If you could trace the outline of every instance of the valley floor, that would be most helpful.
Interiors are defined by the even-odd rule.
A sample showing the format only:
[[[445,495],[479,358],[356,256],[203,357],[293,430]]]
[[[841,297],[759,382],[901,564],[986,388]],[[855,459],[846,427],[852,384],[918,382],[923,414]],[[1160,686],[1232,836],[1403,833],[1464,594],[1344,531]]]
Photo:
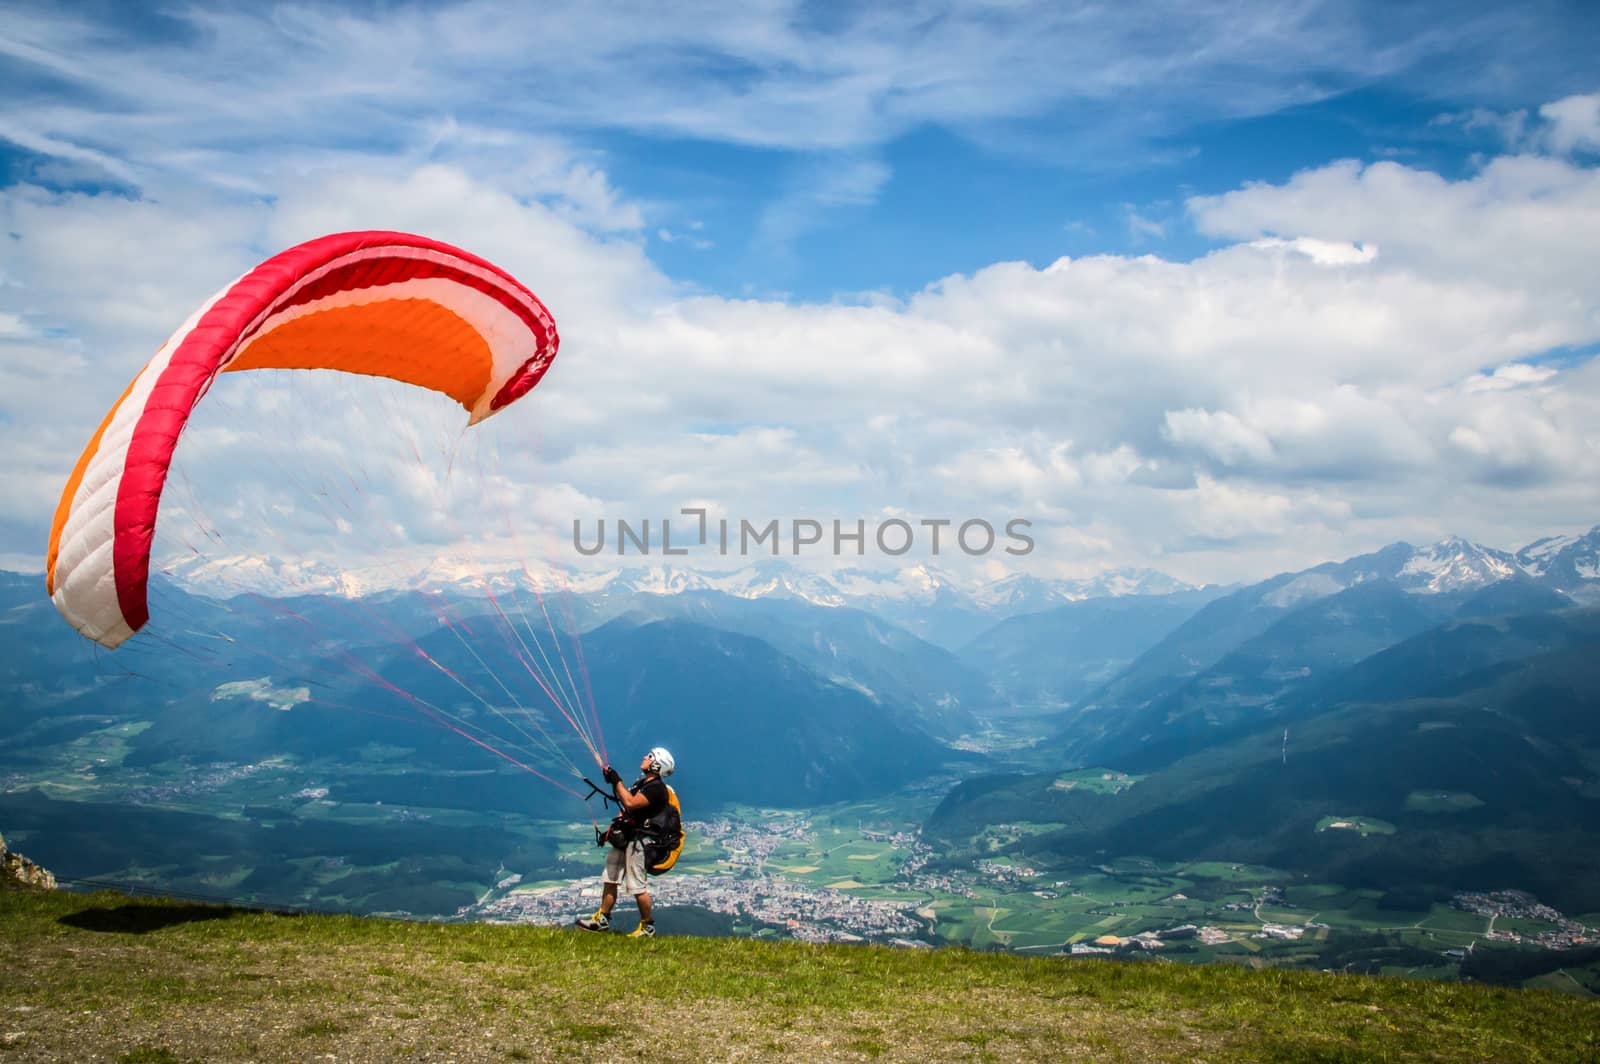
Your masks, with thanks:
[[[987,827],[954,862],[924,845],[916,828],[926,802],[912,795],[803,811],[741,809],[691,824],[691,843],[675,872],[650,884],[664,927],[682,928],[681,910],[692,907],[719,915],[734,933],[817,942],[864,942],[905,946],[963,946],[1044,956],[1061,953],[1299,968],[1432,978],[1484,977],[1490,961],[1512,957],[1544,986],[1590,996],[1600,987],[1600,916],[1569,917],[1516,890],[1398,900],[1384,890],[1319,883],[1275,868],[1219,861],[1162,862],[1134,856],[1041,867],[1002,852],[1019,838],[1051,826],[1019,823]],[[509,876],[457,914],[457,919],[563,926],[598,903],[597,879],[592,876],[532,880]],[[567,868],[599,863],[596,854],[579,851]]]

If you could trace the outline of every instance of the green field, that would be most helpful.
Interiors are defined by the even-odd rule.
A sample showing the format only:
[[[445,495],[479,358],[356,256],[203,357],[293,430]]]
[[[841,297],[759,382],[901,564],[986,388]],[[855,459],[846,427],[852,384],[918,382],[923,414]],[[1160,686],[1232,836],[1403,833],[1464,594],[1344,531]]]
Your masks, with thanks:
[[[1373,817],[1346,815],[1332,815],[1321,818],[1316,825],[1316,831],[1346,831],[1358,835],[1380,834],[1389,835],[1395,833],[1397,829],[1393,824]]]
[[[1105,794],[1117,794],[1136,784],[1143,777],[1105,768],[1087,768],[1059,775],[1052,784],[1052,789]]]
[[[1466,811],[1483,806],[1484,802],[1468,792],[1426,791],[1411,791],[1405,800],[1405,807],[1408,812],[1427,814],[1446,814]]]

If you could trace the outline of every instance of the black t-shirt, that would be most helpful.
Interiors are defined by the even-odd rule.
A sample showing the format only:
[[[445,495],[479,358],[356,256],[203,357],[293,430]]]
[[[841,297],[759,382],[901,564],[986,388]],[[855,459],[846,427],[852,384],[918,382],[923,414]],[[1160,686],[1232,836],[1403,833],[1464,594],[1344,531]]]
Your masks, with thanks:
[[[645,777],[636,782],[630,790],[645,797],[649,804],[644,810],[630,813],[630,818],[636,823],[642,823],[654,816],[668,805],[668,787],[659,777]]]

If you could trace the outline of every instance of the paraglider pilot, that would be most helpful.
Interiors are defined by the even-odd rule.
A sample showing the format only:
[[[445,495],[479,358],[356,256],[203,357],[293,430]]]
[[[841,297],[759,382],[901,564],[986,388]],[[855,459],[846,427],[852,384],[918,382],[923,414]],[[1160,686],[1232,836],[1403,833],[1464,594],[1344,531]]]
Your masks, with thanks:
[[[649,937],[655,934],[651,898],[646,888],[646,868],[643,842],[639,833],[641,827],[668,804],[668,789],[663,780],[675,770],[675,760],[666,748],[657,746],[646,753],[640,763],[641,777],[630,787],[624,786],[620,775],[611,765],[604,768],[604,779],[611,785],[622,811],[606,834],[605,840],[611,843],[602,877],[602,901],[599,909],[589,917],[578,919],[577,924],[582,930],[610,931],[610,915],[617,899],[620,885],[636,898],[640,916],[639,926],[627,937]]]

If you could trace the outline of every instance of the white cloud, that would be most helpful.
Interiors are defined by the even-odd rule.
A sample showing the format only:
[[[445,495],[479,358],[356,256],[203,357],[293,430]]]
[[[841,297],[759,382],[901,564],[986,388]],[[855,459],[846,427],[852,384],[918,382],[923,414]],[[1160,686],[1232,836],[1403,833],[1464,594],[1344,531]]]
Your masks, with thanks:
[[[20,314],[0,312],[0,341],[25,339],[34,338],[35,332]]]
[[[1011,261],[938,280],[910,297],[843,306],[688,294],[649,260],[642,243],[646,210],[620,194],[600,159],[547,140],[529,165],[475,168],[423,158],[350,155],[273,175],[270,200],[149,176],[140,195],[54,192],[23,184],[0,191],[7,246],[0,309],[0,406],[9,553],[42,541],[52,494],[93,425],[149,351],[205,296],[271,252],[325,231],[376,226],[424,231],[509,267],[549,303],[562,327],[562,357],[530,399],[463,437],[455,410],[419,418],[417,433],[395,433],[396,407],[298,414],[306,442],[283,427],[284,400],[261,394],[223,406],[184,469],[238,493],[194,498],[195,508],[243,529],[281,502],[287,469],[303,488],[320,461],[370,478],[280,519],[310,538],[367,526],[375,544],[501,541],[507,513],[524,514],[559,547],[574,516],[671,516],[690,499],[712,499],[733,516],[961,515],[1045,514],[1039,542],[1119,564],[1157,564],[1191,578],[1230,579],[1338,555],[1423,531],[1493,532],[1499,546],[1596,521],[1600,368],[1536,363],[1540,353],[1599,342],[1600,175],[1579,159],[1501,157],[1461,181],[1394,163],[1342,163],[1188,202],[1189,217],[1221,246],[1192,262],[1104,254],[1036,267]],[[879,164],[859,160],[823,198],[868,201],[890,176]],[[437,471],[470,445],[490,488],[475,492]],[[437,141],[497,152],[490,125],[436,129]],[[375,441],[400,450],[399,470],[365,458]],[[446,460],[418,467],[407,455],[412,437]],[[1034,563],[1063,568],[1082,561],[1039,550]],[[285,32],[338,35],[353,30],[291,23]],[[747,48],[782,48],[748,24]]]
[[[795,241],[813,227],[829,212],[839,208],[871,206],[892,176],[890,168],[880,160],[844,158],[830,155],[805,163],[789,178],[785,192],[765,208],[756,226],[754,245],[773,258],[787,258]]]
[[[1519,149],[1525,145],[1528,136],[1529,114],[1525,109],[1503,113],[1484,108],[1475,108],[1466,112],[1444,114],[1435,119],[1432,124],[1440,126],[1458,125],[1467,132],[1488,131],[1504,148]]]
[[[1486,108],[1476,108],[1466,112],[1445,114],[1434,120],[1435,125],[1458,125],[1467,132],[1488,130],[1504,148],[1519,152],[1548,151],[1556,155],[1600,152],[1600,92],[1572,95],[1541,105],[1534,116],[1526,110],[1501,112]]]
[[[1166,412],[1162,433],[1172,442],[1180,447],[1191,447],[1208,455],[1224,466],[1233,466],[1243,462],[1265,463],[1273,457],[1272,441],[1260,430],[1243,422],[1239,417],[1228,411],[1216,412],[1192,409]]]
[[[1231,544],[1247,548],[1265,542],[1276,542],[1347,520],[1351,514],[1349,504],[1314,491],[1257,488],[1247,484],[1235,484],[1202,475],[1192,488],[1173,493],[1172,516],[1176,523],[1175,537],[1187,536],[1198,549]]]
[[[1468,392],[1487,391],[1499,391],[1541,384],[1556,376],[1557,370],[1547,366],[1537,366],[1514,362],[1496,368],[1491,372],[1477,375],[1468,379],[1463,386]]]
[[[263,158],[300,160],[346,149],[353,130],[377,153],[409,155],[409,163],[501,160],[512,167],[523,135],[610,130],[775,148],[861,153],[927,123],[983,138],[1047,112],[1069,111],[1079,160],[1105,160],[1202,120],[1267,113],[1385,79],[1392,83],[1442,57],[1470,67],[1474,57],[1514,72],[1523,50],[1558,38],[1560,30],[1531,10],[1454,11],[1445,24],[1430,10],[1390,10],[1379,20],[1324,3],[1284,4],[1263,0],[1219,6],[1172,0],[1126,8],[1040,3],[844,7],[823,18],[791,3],[528,5],[506,0],[470,0],[446,5],[383,5],[367,11],[322,2],[172,6],[123,22],[116,7],[92,15],[43,4],[10,5],[0,53],[18,74],[0,114],[4,135],[39,152],[83,161],[140,188],[158,173],[193,174],[199,166],[229,188],[260,182]],[[472,136],[438,136],[458,120]]]
[[[1521,484],[1559,476],[1575,464],[1593,466],[1593,454],[1539,412],[1516,408],[1495,407],[1471,410],[1465,422],[1450,430],[1448,440],[1466,459],[1471,476],[1494,483]]]
[[[1363,265],[1376,259],[1378,250],[1375,246],[1326,241],[1308,237],[1299,237],[1294,239],[1266,238],[1250,242],[1251,246],[1267,250],[1285,248],[1302,254],[1318,265],[1329,266]]]
[[[1033,501],[1079,486],[1083,478],[1078,466],[1068,456],[1070,444],[1058,444],[1042,448],[1042,454],[1029,453],[1035,448],[1019,446],[991,447],[967,451],[936,467],[933,472],[948,483],[951,496],[975,498],[1002,497],[1012,502]]]
[[[1545,136],[1552,149],[1561,154],[1568,154],[1579,151],[1592,152],[1600,151],[1600,92],[1586,95],[1575,95],[1543,105],[1539,110],[1540,116],[1550,124]]]
[[[1125,219],[1131,240],[1137,245],[1149,240],[1160,240],[1166,236],[1166,226],[1161,222],[1144,216],[1131,204],[1123,204],[1123,210]]]
[[[1406,286],[1424,314],[1461,315],[1457,322],[1488,330],[1475,339],[1441,321],[1440,325],[1460,338],[1461,361],[1441,358],[1435,364],[1446,373],[1463,362],[1488,366],[1555,347],[1582,342],[1595,331],[1592,293],[1600,279],[1600,265],[1589,251],[1600,239],[1600,170],[1550,158],[1515,156],[1494,159],[1468,180],[1450,181],[1436,174],[1385,161],[1368,165],[1345,162],[1300,173],[1282,185],[1250,185],[1225,195],[1193,198],[1188,207],[1200,230],[1215,237],[1250,240],[1274,237],[1381,246],[1383,270],[1367,271],[1363,283]],[[1363,292],[1362,305],[1418,317],[1383,297],[1368,300]],[[1416,351],[1439,346],[1417,336]],[[1397,347],[1398,336],[1385,331],[1386,342]]]

